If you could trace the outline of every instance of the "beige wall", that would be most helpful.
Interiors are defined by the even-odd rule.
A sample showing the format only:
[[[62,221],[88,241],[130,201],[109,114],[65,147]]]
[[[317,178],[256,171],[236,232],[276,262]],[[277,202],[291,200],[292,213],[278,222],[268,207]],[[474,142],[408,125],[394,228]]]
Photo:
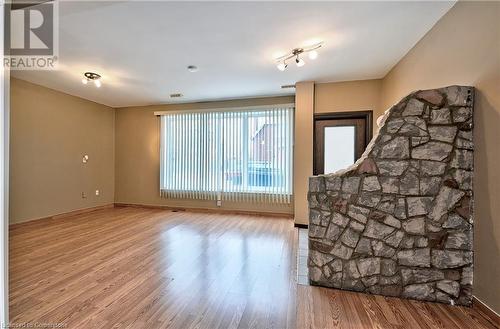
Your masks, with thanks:
[[[115,173],[116,171],[115,200],[118,203],[145,204],[150,205],[162,205],[178,207],[217,209],[215,201],[184,200],[178,199],[167,199],[159,197],[159,120],[153,111],[184,110],[197,109],[252,106],[295,103],[293,95],[284,97],[258,98],[216,102],[196,103],[137,107],[121,108],[116,110],[115,148],[116,152]],[[223,209],[285,213],[292,214],[294,205],[280,205],[226,202],[221,205]]]
[[[15,223],[62,213],[74,210],[112,203],[114,199],[114,109],[17,79],[11,79],[10,176],[10,222]],[[83,154],[88,154],[90,158],[86,166],[82,162]],[[100,189],[100,196],[95,196],[95,189]],[[87,192],[87,198],[82,199],[82,192]]]
[[[294,173],[293,179],[294,185],[294,220],[296,224],[308,224],[309,220],[309,212],[307,199],[308,187],[308,179],[313,173],[313,133],[314,99],[314,93],[315,87],[314,82],[300,82],[296,84],[296,100],[295,119],[294,142],[294,165],[293,169]]]
[[[383,80],[382,93],[382,107],[387,108],[413,90],[440,87],[453,84],[476,86],[475,118],[475,141],[476,145],[475,160],[475,263],[474,294],[500,314],[500,169],[500,6],[500,2],[458,2],[392,70]]]
[[[374,119],[375,119],[384,112],[380,106],[380,99],[382,83],[382,79],[375,79],[371,80],[364,80],[343,82],[325,83],[317,83],[315,86],[314,113],[321,113],[353,111],[361,111],[372,110]]]

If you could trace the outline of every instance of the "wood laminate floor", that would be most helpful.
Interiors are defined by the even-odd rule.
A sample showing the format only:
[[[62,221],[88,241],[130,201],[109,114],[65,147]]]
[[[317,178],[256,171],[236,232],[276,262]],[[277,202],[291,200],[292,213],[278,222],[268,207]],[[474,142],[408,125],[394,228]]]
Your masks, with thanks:
[[[477,329],[494,328],[500,328],[499,324],[481,312],[475,307],[471,308],[424,302],[372,295],[326,288],[298,285],[298,307],[297,328],[319,329],[330,328],[355,329],[381,328],[386,329],[419,329],[442,328]]]
[[[14,323],[42,324],[70,328],[173,328],[177,329],[254,328],[259,329],[318,328],[496,328],[489,320],[474,309],[400,300],[307,286],[297,286],[297,232],[290,219],[253,216],[179,212],[152,209],[130,208],[113,208],[64,218],[45,220],[12,226],[10,232],[10,320]]]

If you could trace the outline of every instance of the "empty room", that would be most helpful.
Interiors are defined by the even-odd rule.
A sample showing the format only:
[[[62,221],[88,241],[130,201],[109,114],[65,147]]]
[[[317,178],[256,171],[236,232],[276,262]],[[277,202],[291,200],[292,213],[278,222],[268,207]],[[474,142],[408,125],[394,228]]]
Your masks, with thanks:
[[[1,220],[0,321],[2,328],[106,328],[239,329],[500,328],[500,2],[494,1],[227,1],[92,1],[32,0],[2,4],[3,74],[1,81]]]

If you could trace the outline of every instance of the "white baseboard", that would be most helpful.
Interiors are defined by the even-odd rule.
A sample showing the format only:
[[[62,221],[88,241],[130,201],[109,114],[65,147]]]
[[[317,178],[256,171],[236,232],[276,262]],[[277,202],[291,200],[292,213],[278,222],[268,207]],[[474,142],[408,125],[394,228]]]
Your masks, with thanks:
[[[484,313],[495,322],[495,324],[499,325],[500,327],[500,314],[495,311],[485,303],[475,296],[473,296],[473,306],[477,307],[478,309]]]

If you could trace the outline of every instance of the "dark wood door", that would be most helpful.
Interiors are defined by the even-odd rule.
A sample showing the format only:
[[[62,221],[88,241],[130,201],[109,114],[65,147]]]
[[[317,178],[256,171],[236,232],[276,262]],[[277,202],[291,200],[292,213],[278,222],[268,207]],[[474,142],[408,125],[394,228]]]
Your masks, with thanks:
[[[321,115],[315,117],[314,134],[314,174],[328,174],[347,167],[351,165],[362,155],[371,137],[371,118],[371,114],[368,119],[365,111],[361,114],[354,112],[350,118],[348,113]]]

